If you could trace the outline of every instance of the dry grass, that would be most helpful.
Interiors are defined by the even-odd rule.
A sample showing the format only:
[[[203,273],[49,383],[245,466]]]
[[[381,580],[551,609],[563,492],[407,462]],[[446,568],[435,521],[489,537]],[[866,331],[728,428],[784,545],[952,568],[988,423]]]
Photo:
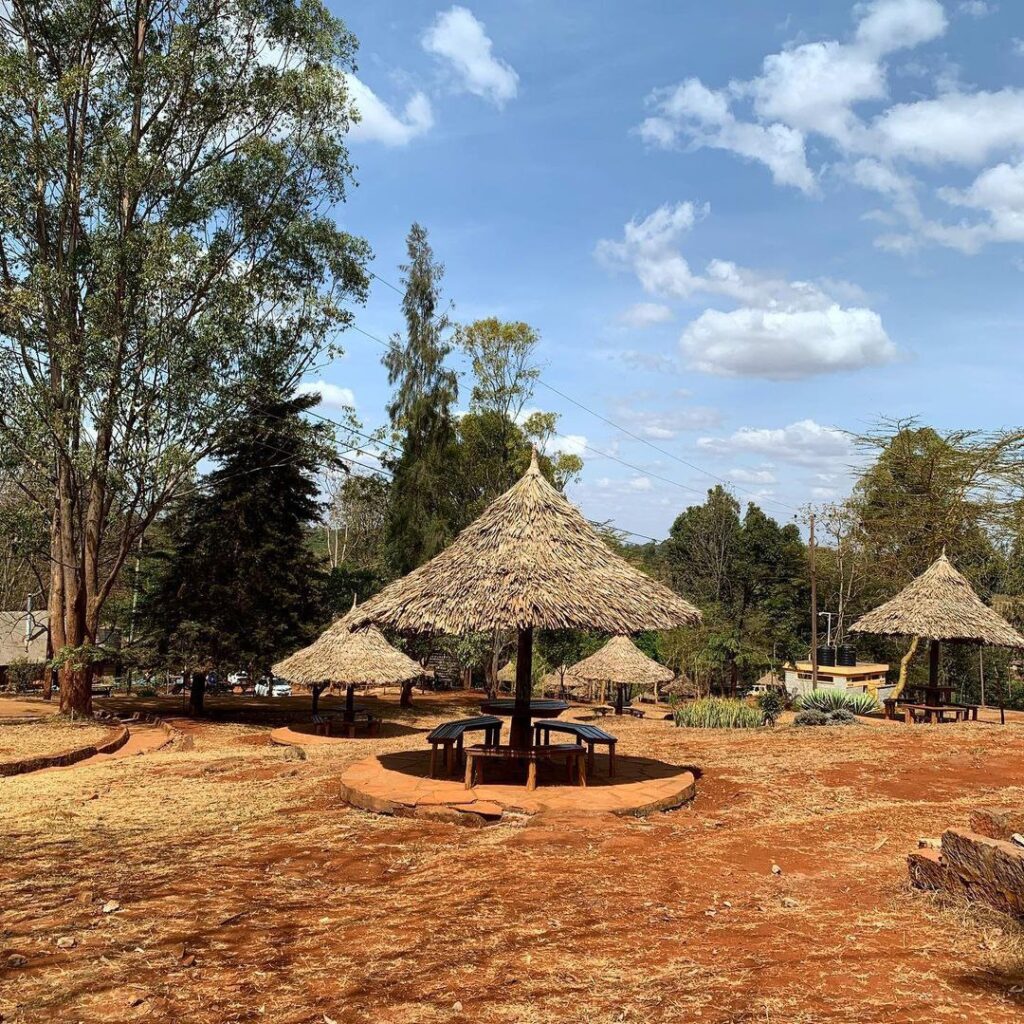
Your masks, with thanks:
[[[704,770],[691,807],[645,820],[506,822],[484,830],[367,815],[337,805],[336,782],[341,766],[372,751],[422,746],[424,729],[461,711],[456,701],[423,700],[409,713],[383,701],[390,721],[417,731],[313,749],[305,762],[265,745],[264,726],[190,725],[197,747],[1,781],[0,1012],[7,1024],[41,1021],[146,1021],[423,1024],[439,1021],[534,1022],[855,1022],[1014,1021],[1021,1017],[1020,947],[1013,927],[908,890],[904,857],[920,835],[936,835],[979,802],[1018,808],[1024,801],[1019,755],[1022,727],[865,725],[841,730],[712,731],[676,729],[664,721],[615,719],[621,754],[640,753]],[[27,967],[2,970],[11,950],[28,957]],[[70,950],[55,945],[61,935],[77,940]],[[108,899],[122,909],[103,915]]]
[[[73,722],[62,718],[55,717],[43,722],[27,722],[0,726],[0,765],[38,756],[55,754],[95,744],[110,735],[113,727],[91,723]]]

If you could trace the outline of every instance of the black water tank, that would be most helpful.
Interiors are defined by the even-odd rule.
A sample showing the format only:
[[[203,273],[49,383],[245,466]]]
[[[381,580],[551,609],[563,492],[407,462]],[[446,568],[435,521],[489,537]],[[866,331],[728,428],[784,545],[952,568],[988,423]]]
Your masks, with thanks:
[[[846,644],[838,646],[837,657],[837,664],[841,666],[853,667],[857,665],[857,654],[854,646]]]
[[[818,647],[818,666],[834,666],[836,663],[835,650],[831,647]]]

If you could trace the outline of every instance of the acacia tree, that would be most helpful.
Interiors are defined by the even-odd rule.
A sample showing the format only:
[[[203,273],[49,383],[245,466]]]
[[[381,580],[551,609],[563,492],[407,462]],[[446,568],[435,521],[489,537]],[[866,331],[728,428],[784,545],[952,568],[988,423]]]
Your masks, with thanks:
[[[102,0],[60,0],[49,5],[12,0],[0,5],[0,340],[0,462],[30,467],[18,479],[50,526],[50,633],[61,671],[61,709],[89,713],[92,659],[105,602],[138,538],[217,442],[263,359],[286,363],[296,378],[348,318],[341,302],[363,296],[366,245],[335,227],[327,208],[343,200],[351,170],[343,139],[353,117],[343,73],[353,67],[354,39],[319,0],[139,0],[119,7]]]

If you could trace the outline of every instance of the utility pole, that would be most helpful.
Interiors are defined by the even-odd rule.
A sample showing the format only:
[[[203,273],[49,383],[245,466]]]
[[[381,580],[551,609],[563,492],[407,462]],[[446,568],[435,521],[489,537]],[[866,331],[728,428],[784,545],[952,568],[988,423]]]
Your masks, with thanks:
[[[811,644],[812,690],[816,690],[818,685],[818,658],[817,643],[818,639],[817,620],[818,616],[817,607],[816,578],[815,551],[815,514],[812,509],[809,514],[809,546],[808,550],[809,560],[811,604]]]

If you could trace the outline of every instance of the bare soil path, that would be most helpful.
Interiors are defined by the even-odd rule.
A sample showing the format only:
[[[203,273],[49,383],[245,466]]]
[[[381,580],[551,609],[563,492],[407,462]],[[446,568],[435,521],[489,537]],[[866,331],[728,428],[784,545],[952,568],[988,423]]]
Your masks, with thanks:
[[[431,726],[472,706],[458,698],[420,699],[410,712],[389,698],[377,704],[394,729],[378,739],[308,750],[305,760],[267,741],[273,722],[182,722],[196,748],[98,760],[64,771],[0,780],[0,1011],[6,1024],[46,1021],[336,1024],[471,1021],[487,1024],[670,1022],[801,1024],[918,1024],[952,1021],[1010,1024],[1024,1013],[1024,945],[1019,928],[1006,919],[945,905],[906,886],[905,856],[919,838],[962,823],[973,805],[1024,807],[1024,727],[1013,725],[884,726],[726,733],[676,729],[664,721],[608,720],[623,752],[701,768],[696,801],[679,811],[643,819],[579,819],[568,813],[510,820],[482,829],[369,815],[339,805],[337,779],[344,766],[375,752],[420,749]]]

